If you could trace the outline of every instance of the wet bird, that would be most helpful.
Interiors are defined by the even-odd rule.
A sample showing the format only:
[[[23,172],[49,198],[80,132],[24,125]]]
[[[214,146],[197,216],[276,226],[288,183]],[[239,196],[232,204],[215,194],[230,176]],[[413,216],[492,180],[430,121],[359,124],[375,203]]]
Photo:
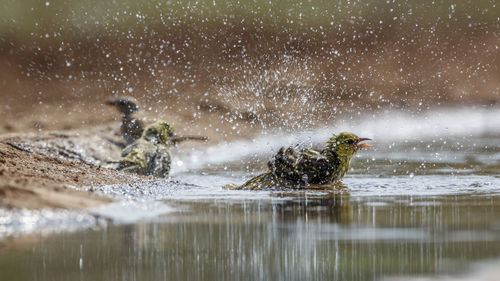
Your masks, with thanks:
[[[121,160],[120,158],[118,169],[123,171],[145,175],[151,175],[155,177],[167,177],[169,173],[171,164],[171,154],[168,148],[173,144],[172,139],[174,135],[174,128],[165,121],[163,120],[159,120],[145,128],[140,138],[136,140],[122,151]]]
[[[120,128],[121,133],[126,142],[126,146],[130,144],[141,137],[145,126],[141,120],[133,115],[139,110],[139,106],[137,100],[132,97],[118,97],[120,98],[111,99],[106,102],[107,105],[115,106],[119,111],[121,113],[122,117]],[[175,145],[181,142],[189,140],[206,141],[209,139],[203,136],[181,136],[173,135],[171,139],[172,144]]]
[[[144,127],[144,123],[133,115],[139,110],[138,102],[134,98],[130,97],[118,97],[120,98],[111,99],[106,102],[106,104],[111,106],[115,106],[121,114],[122,120],[121,119],[120,129],[121,133],[125,140],[127,145],[130,144],[137,139],[141,137]]]
[[[224,188],[230,189],[243,189],[254,190],[265,189],[275,187],[302,188],[328,188],[327,185],[332,185],[340,183],[340,181],[349,170],[352,157],[362,148],[372,146],[362,142],[372,139],[364,138],[360,138],[354,134],[345,132],[333,136],[328,140],[323,150],[319,151],[308,149],[297,152],[291,147],[278,149],[279,150],[268,163],[268,170],[262,174],[249,180],[241,186],[229,185]]]

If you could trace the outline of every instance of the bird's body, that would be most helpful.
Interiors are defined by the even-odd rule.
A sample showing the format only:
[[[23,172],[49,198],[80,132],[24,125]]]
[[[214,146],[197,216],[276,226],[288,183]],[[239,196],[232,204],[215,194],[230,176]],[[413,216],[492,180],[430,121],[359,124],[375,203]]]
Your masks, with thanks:
[[[167,177],[170,170],[171,160],[171,156],[169,148],[172,144],[171,138],[173,137],[173,128],[166,122],[162,120],[159,120],[154,123],[146,127],[141,137],[125,148],[122,153],[118,169],[129,172],[145,175],[151,175],[155,177]]]
[[[144,124],[139,118],[135,117],[135,113],[139,110],[139,106],[137,101],[131,97],[119,97],[119,98],[108,100],[106,104],[116,107],[121,114],[120,131],[127,145],[131,144],[131,143],[140,138],[144,129]]]
[[[293,188],[302,188],[312,186],[338,184],[348,171],[350,167],[351,158],[360,148],[370,146],[369,144],[362,144],[359,142],[370,139],[360,138],[351,133],[341,133],[329,139],[323,150],[319,151],[308,149],[297,152],[291,147],[285,148],[281,148],[268,163],[268,170],[262,174],[248,181],[241,186],[237,187],[233,186],[228,188],[235,189],[248,189],[252,190],[263,189],[279,186]]]
[[[130,97],[119,97],[119,98],[108,100],[106,104],[114,106],[118,109],[121,114],[122,119],[120,125],[120,131],[126,143],[125,145],[128,145],[132,143],[136,140],[140,138],[142,134],[145,127],[144,122],[135,116],[135,114],[139,109],[138,102],[134,98]],[[209,138],[202,136],[179,136],[175,135],[170,138],[171,143],[175,145],[178,143],[189,140],[203,141],[207,141]]]
[[[122,115],[122,120],[120,126],[120,131],[125,140],[127,145],[130,144],[141,136],[142,133],[144,128],[144,125],[142,121],[133,116],[128,116]]]

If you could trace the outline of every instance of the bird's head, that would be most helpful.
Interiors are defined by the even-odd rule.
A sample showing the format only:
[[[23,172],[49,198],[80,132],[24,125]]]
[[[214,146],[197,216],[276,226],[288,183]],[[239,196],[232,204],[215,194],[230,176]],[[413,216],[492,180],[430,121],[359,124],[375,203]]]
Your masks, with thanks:
[[[145,128],[142,135],[142,138],[148,141],[153,142],[158,144],[171,145],[172,143],[171,139],[174,135],[174,128],[165,121],[163,120],[158,120]]]
[[[362,148],[366,147],[370,147],[371,145],[367,143],[362,143],[363,141],[372,140],[368,138],[361,138],[356,135],[352,133],[344,132],[333,136],[327,143],[327,149],[331,149],[336,152],[337,155],[341,158],[346,158],[349,160],[356,152]]]
[[[129,115],[133,113],[138,111],[139,109],[138,103],[136,99],[132,97],[121,97],[112,99],[106,101],[106,104],[111,106],[115,106],[121,113],[125,115]]]

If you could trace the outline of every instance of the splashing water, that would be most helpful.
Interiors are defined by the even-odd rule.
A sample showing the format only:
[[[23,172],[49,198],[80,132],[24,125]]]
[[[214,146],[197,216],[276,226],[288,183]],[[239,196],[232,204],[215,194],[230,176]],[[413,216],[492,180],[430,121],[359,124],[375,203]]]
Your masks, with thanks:
[[[248,159],[264,159],[269,157],[282,146],[292,146],[298,144],[303,147],[310,147],[322,145],[335,133],[346,131],[354,132],[360,136],[373,138],[375,146],[369,150],[359,153],[366,158],[375,153],[378,158],[390,152],[394,160],[401,161],[396,157],[407,158],[412,155],[420,154],[417,160],[421,162],[428,161],[435,162],[439,155],[446,161],[451,161],[450,157],[446,155],[449,150],[461,150],[465,153],[459,153],[457,161],[466,158],[465,154],[474,151],[478,151],[486,148],[497,149],[493,156],[489,150],[490,161],[494,162],[500,159],[498,148],[500,144],[496,141],[489,142],[493,134],[500,131],[500,109],[489,109],[452,108],[431,111],[426,114],[415,115],[402,112],[384,112],[361,117],[355,120],[335,122],[329,126],[311,130],[293,133],[270,132],[250,140],[243,140],[220,144],[205,149],[194,151],[181,151],[173,156],[181,161],[172,161],[183,165],[174,165],[173,174],[189,171],[203,170],[206,166],[237,162],[248,162]],[[455,152],[452,157],[457,157]]]
[[[111,280],[119,275],[135,276],[139,279],[185,279],[252,280],[256,279],[295,280],[313,279],[354,280],[404,278],[397,276],[464,273],[472,266],[485,260],[497,261],[500,248],[499,208],[500,204],[500,154],[498,109],[482,110],[462,109],[439,110],[416,116],[408,113],[382,113],[330,124],[326,127],[294,133],[269,132],[252,140],[241,140],[192,151],[175,153],[174,163],[184,163],[175,166],[171,179],[157,180],[144,183],[93,187],[93,191],[118,199],[117,203],[90,211],[95,216],[113,221],[117,224],[102,224],[98,229],[60,234],[33,244],[33,251],[20,253],[14,257],[0,254],[0,266],[15,262],[24,271],[39,275],[55,272],[70,276],[76,271],[88,277],[90,269]],[[374,146],[359,153],[348,176],[343,181],[347,188],[341,191],[225,191],[220,187],[230,182],[241,183],[265,167],[265,162],[281,145],[319,146],[335,132],[350,131],[374,139]],[[59,266],[70,259],[76,270]],[[46,259],[45,265],[25,261]],[[11,235],[17,231],[10,227]],[[476,276],[484,276],[481,270]]]

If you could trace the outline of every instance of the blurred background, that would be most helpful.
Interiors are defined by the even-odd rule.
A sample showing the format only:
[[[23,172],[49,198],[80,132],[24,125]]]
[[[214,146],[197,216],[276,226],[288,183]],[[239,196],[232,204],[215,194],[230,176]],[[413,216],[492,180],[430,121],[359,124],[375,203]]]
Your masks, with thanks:
[[[0,276],[13,280],[74,280],[95,280],[95,275],[134,280],[162,279],[251,280],[369,280],[410,275],[427,276],[470,271],[476,262],[485,264],[485,269],[467,280],[493,280],[498,274],[500,243],[500,141],[500,8],[497,0],[404,0],[280,0],[200,1],[121,0],[0,0],[0,134],[21,133],[20,137],[2,145],[5,169],[0,169],[0,187],[22,186],[19,195],[3,191],[0,195],[30,203],[28,189],[53,182],[64,187],[98,185],[87,190],[123,201],[92,215],[62,213],[62,219],[52,213],[0,212]],[[283,145],[317,146],[339,131],[352,131],[362,137],[372,137],[374,146],[359,154],[344,182],[348,188],[339,193],[299,193],[227,191],[220,188],[227,183],[241,183],[265,169],[265,162]],[[109,134],[118,133],[120,116],[114,108],[104,105],[108,99],[126,95],[140,101],[142,119],[166,118],[180,134],[207,135],[212,143],[199,145],[201,149],[173,148],[171,180],[132,185],[102,166],[119,157],[120,149],[110,141]],[[3,234],[49,231],[56,225],[56,229],[90,228],[80,232],[59,234],[44,240],[23,242],[28,246],[15,249],[11,240],[1,240]],[[73,129],[73,133],[36,134],[29,139],[26,133]],[[100,217],[114,219],[118,224],[101,225]],[[34,201],[54,197],[52,192],[30,200]],[[55,157],[78,162],[54,161]],[[100,186],[119,182],[123,185]]]
[[[491,107],[500,99],[500,8],[495,0],[446,1],[392,1],[388,0],[332,1],[262,1],[258,0],[222,1],[198,1],[102,0],[76,1],[1,0],[0,19],[0,93],[3,101],[1,105],[0,133],[34,131],[53,129],[74,129],[103,124],[119,119],[118,113],[103,104],[109,98],[125,95],[137,98],[142,103],[143,113],[154,118],[166,118],[185,131],[196,132],[202,129],[207,135],[216,137],[245,136],[263,128],[305,129],[370,112],[391,109],[416,113],[439,107],[465,106]]]

